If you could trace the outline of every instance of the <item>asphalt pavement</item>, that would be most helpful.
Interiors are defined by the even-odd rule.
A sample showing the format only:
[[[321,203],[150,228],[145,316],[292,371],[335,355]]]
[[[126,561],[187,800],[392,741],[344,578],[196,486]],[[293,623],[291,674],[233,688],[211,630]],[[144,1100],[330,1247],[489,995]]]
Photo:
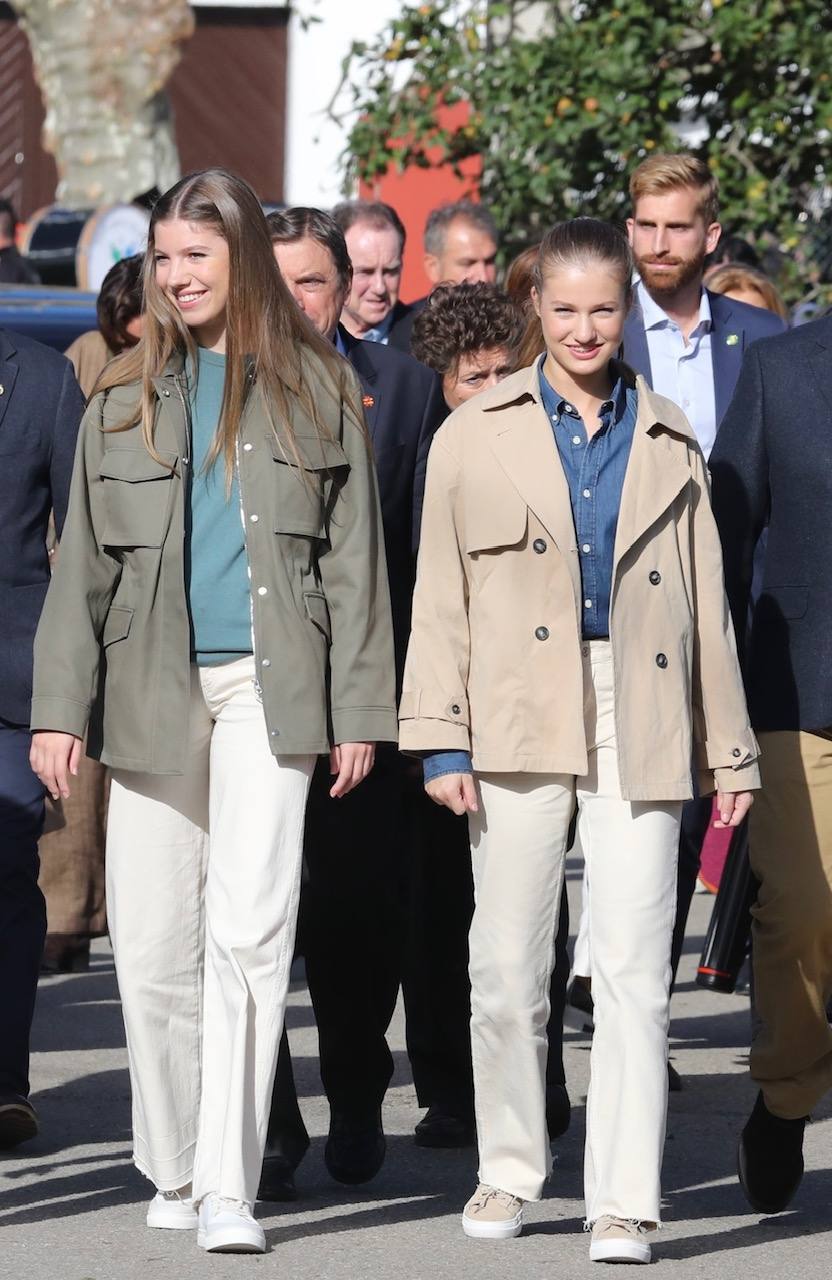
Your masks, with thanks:
[[[566,1031],[565,1058],[573,1115],[569,1133],[556,1144],[554,1173],[542,1202],[528,1207],[522,1237],[499,1243],[466,1240],[458,1216],[477,1179],[474,1151],[426,1151],[413,1145],[412,1129],[419,1116],[405,1053],[401,1006],[389,1033],[397,1070],[383,1110],[389,1153],[380,1175],[365,1188],[346,1188],[329,1180],[321,1157],[329,1118],[317,1071],[315,1026],[302,982],[291,991],[288,1023],[302,1108],[313,1142],[298,1174],[299,1199],[291,1206],[258,1205],[269,1243],[266,1256],[204,1255],[191,1233],[149,1231],[143,1215],[153,1189],[131,1165],[129,1089],[123,1029],[109,944],[98,940],[89,972],[42,981],[33,1035],[32,1086],[42,1125],[41,1136],[0,1160],[0,1276],[9,1280],[181,1280],[272,1275],[290,1280],[569,1280],[600,1271],[588,1262],[588,1239],[582,1232],[581,1170],[590,1040],[578,1032]],[[692,979],[713,899],[696,896],[673,1011],[672,1054],[685,1086],[671,1098],[664,1171],[665,1223],[654,1244],[654,1263],[667,1276],[766,1280],[828,1280],[832,1273],[832,1097],[820,1106],[806,1134],[806,1176],[792,1208],[777,1217],[760,1218],[745,1203],[735,1177],[736,1138],[755,1096],[747,1075],[748,997],[715,995],[695,987]],[[580,893],[580,866],[569,867],[570,897]]]

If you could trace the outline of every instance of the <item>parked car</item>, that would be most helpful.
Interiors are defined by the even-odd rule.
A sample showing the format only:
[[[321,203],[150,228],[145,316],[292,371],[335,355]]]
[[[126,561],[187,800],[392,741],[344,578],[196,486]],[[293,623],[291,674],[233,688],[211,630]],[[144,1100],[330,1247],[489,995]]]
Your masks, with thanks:
[[[65,287],[34,285],[0,285],[0,327],[30,337],[62,352],[81,334],[97,328],[96,293]]]

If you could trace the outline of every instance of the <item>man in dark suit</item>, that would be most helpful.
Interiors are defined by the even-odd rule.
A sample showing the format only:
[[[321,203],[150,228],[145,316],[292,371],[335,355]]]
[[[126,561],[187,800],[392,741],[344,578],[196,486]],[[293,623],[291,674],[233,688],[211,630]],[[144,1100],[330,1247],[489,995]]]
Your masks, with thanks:
[[[29,1036],[46,925],[45,905],[38,883],[38,843],[44,819],[44,792],[29,764],[33,640],[50,577],[46,541],[50,513],[53,509],[59,536],[66,511],[76,436],[85,403],[69,363],[62,355],[33,341],[0,329],[0,613],[3,641],[0,645],[0,985],[3,1014],[0,1024],[0,1148],[12,1147],[38,1133],[37,1115],[28,1097]]]
[[[375,768],[364,784],[342,802],[330,800],[326,760],[319,762],[309,799],[305,838],[306,879],[302,896],[300,935],[319,1035],[321,1074],[332,1114],[325,1158],[331,1176],[345,1183],[365,1182],[379,1170],[385,1151],[380,1107],[394,1068],[385,1035],[395,1007],[402,971],[404,922],[400,906],[406,873],[408,764],[394,748],[377,751]],[[398,678],[402,672],[408,635],[427,456],[432,437],[446,413],[438,377],[409,356],[376,343],[359,341],[338,324],[350,288],[351,266],[343,234],[330,215],[305,207],[268,215],[276,257],[288,288],[314,325],[335,343],[357,371],[377,467],[391,592]],[[285,1198],[293,1193],[292,1173],[308,1144],[290,1080],[288,1049],[284,1040],[277,1076],[261,1191],[263,1198]]]
[[[635,303],[625,324],[624,359],[653,389],[681,406],[690,421],[707,460],[732,396],[746,348],[755,339],[782,332],[785,326],[777,315],[709,291],[702,282],[706,256],[715,249],[720,237],[717,181],[705,163],[687,154],[651,156],[634,171],[629,182],[633,213],[627,225],[639,277]],[[711,798],[691,800],[684,808],[680,841],[677,911],[672,954],[674,976],[680,959],[690,905],[700,866],[701,850],[710,819]],[[671,1068],[671,1087],[681,1087],[678,1078]]]
[[[759,1022],[751,1050],[751,1074],[760,1092],[740,1140],[739,1173],[744,1192],[755,1211],[768,1214],[782,1211],[796,1193],[803,1171],[802,1145],[806,1118],[832,1085],[832,1033],[826,1012],[832,985],[832,528],[832,320],[824,319],[756,344],[749,350],[711,457],[714,510],[722,540],[726,582],[745,678],[751,721],[760,741],[762,781],[749,821],[749,853],[759,892],[753,915],[753,958],[755,1001]],[[747,623],[755,549],[761,530],[768,529],[762,580],[749,629]]]

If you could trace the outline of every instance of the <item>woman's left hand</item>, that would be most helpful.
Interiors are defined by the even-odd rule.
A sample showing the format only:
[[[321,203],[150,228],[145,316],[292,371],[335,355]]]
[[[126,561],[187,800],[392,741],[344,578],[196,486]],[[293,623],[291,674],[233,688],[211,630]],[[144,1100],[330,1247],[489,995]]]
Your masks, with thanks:
[[[345,795],[366,778],[373,766],[375,755],[375,745],[370,743],[343,743],[332,748],[330,754],[330,773],[337,776],[329,794],[333,798],[339,798]]]
[[[713,825],[718,829],[737,828],[747,815],[753,802],[753,792],[744,791],[735,793],[717,792],[717,804],[718,816]]]

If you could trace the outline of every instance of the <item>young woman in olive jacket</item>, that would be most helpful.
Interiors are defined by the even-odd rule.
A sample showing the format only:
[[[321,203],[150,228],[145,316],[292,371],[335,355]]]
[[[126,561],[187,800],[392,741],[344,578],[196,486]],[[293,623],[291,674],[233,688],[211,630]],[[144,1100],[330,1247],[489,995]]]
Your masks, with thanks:
[[[550,1163],[544,1111],[548,994],[567,837],[574,805],[589,871],[595,1022],[587,1116],[585,1191],[593,1261],[648,1262],[651,1248],[643,1233],[658,1225],[667,1082],[668,991],[681,805],[692,793],[692,763],[704,792],[717,790],[723,824],[737,825],[760,781],[737,662],[703,458],[684,415],[616,360],[629,301],[632,264],[624,236],[602,222],[580,219],[554,227],[541,244],[533,294],[547,348],[540,360],[459,408],[436,435],[429,460],[416,591],[400,715],[402,749],[432,754],[425,764],[426,788],[435,801],[469,815],[476,903],[470,937],[471,1029],[481,1184],[465,1209],[462,1226],[468,1235],[500,1239],[520,1233],[524,1200],[539,1200]]]
[[[358,784],[373,766],[374,742],[396,738],[392,632],[377,491],[355,378],[348,365],[308,324],[281,283],[261,206],[245,183],[222,170],[210,170],[184,179],[159,200],[152,217],[145,266],[146,331],[139,346],[107,367],[83,422],[61,552],[37,636],[32,764],[51,794],[66,796],[87,728],[90,753],[113,768],[107,848],[107,900],[130,1059],[136,1164],[159,1189],[148,1210],[148,1226],[198,1229],[198,1243],[208,1250],[264,1251],[264,1233],[252,1217],[293,950],[306,797],[316,754],[331,751],[336,798]]]

